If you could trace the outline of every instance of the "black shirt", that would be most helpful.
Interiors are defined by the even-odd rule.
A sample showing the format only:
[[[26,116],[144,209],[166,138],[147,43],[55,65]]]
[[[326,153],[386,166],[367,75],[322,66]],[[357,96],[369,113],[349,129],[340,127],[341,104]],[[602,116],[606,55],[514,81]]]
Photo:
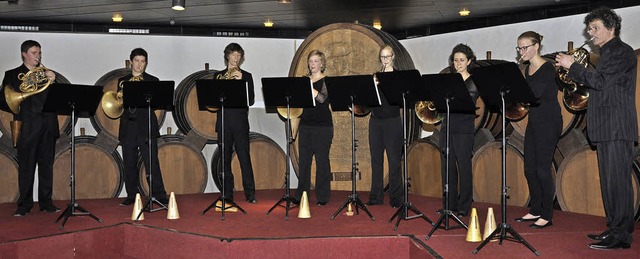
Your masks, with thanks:
[[[451,112],[450,115],[451,124],[449,129],[450,133],[463,133],[472,134],[475,132],[474,123],[475,117],[475,113],[471,113],[467,114],[463,113],[455,113]],[[464,82],[465,85],[475,105],[475,103],[479,95],[477,88],[470,76]],[[447,121],[446,118],[446,113],[440,114],[444,117],[442,127],[443,131],[446,130]]]
[[[316,106],[312,108],[304,108],[301,117],[300,125],[315,126],[333,126],[332,117],[331,111],[329,110],[328,93],[324,78],[323,78],[313,83],[313,88],[318,91],[318,95],[315,98]]]
[[[525,78],[532,90],[536,99],[536,103],[532,104],[529,108],[528,123],[532,123],[536,124],[551,121],[557,122],[562,120],[561,111],[557,98],[558,88],[555,79],[556,75],[554,66],[549,62],[545,62],[533,75],[529,75],[529,66],[528,64],[525,70]]]

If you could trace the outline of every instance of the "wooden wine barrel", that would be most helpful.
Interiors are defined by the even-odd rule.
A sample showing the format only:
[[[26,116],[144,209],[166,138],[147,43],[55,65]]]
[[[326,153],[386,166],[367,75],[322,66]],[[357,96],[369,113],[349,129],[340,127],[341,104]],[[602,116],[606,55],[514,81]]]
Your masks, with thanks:
[[[119,134],[119,129],[120,119],[112,119],[106,116],[104,112],[101,104],[99,104],[97,109],[95,115],[90,118],[91,123],[96,131],[100,134],[104,134],[117,143]],[[118,79],[131,73],[130,65],[126,61],[126,68],[115,69],[107,73],[96,81],[95,85],[99,86],[103,86],[103,92],[112,91],[116,91],[117,89]],[[158,126],[161,127],[165,119],[166,111],[164,110],[154,110],[158,121]]]
[[[254,132],[249,132],[250,148],[250,156],[254,175],[255,189],[257,190],[280,189],[284,187],[284,180],[286,169],[286,154],[277,143],[268,137],[262,134]],[[214,152],[211,164],[212,176],[219,191],[222,187],[220,173],[222,169],[222,154],[219,146]],[[234,176],[234,191],[243,191],[241,170],[238,158],[234,150],[232,154],[231,170]],[[295,186],[290,187],[295,189]]]
[[[385,45],[390,45],[395,53],[395,65],[397,69],[402,70],[415,69],[414,64],[408,52],[392,35],[363,24],[338,23],[325,26],[315,31],[306,38],[296,52],[289,71],[289,76],[308,76],[307,57],[308,53],[317,49],[323,52],[326,57],[326,63],[325,76],[337,76],[371,74],[380,70],[378,58],[380,48]],[[333,112],[334,135],[330,151],[331,177],[331,190],[351,190],[352,186],[351,181],[352,162],[351,155],[351,117],[349,112]],[[355,129],[358,142],[357,160],[360,173],[356,185],[358,191],[370,190],[371,184],[371,170],[368,134],[369,115],[356,118]],[[420,129],[420,124],[411,106],[407,122],[408,139],[409,143],[418,137]],[[296,173],[298,173],[298,139],[292,144],[292,163]],[[311,186],[315,186],[315,165],[313,165],[311,175]]]
[[[408,174],[410,181],[409,192],[415,194],[431,197],[441,198],[443,194],[442,186],[441,165],[442,167],[441,156],[441,149],[435,139],[430,136],[414,141],[408,148],[408,154],[407,158],[408,168]]]
[[[96,199],[117,197],[121,190],[123,183],[123,176],[124,170],[121,156],[114,150],[108,150],[101,146],[96,144],[96,137],[92,136],[76,136],[75,141],[75,195],[76,199]],[[71,147],[68,143],[56,148],[54,160],[53,200],[70,200],[70,194],[71,152]]]
[[[183,135],[162,135],[158,140],[158,157],[160,164],[160,169],[162,176],[165,189],[167,193],[173,192],[176,194],[184,194],[203,193],[206,187],[208,178],[208,172],[206,161],[199,148],[187,141]],[[139,185],[140,189],[147,195],[149,190],[146,178],[146,169],[143,163],[142,157],[138,159]]]
[[[16,202],[19,196],[18,179],[18,164],[15,151],[13,148],[5,147],[0,145],[0,179],[2,179],[0,182],[0,203],[12,202]]]
[[[601,216],[605,216],[602,200],[597,156],[597,152],[586,144],[567,156],[560,165],[556,181],[557,198],[561,208],[565,211]],[[633,167],[629,172],[632,177],[632,181],[634,196],[634,204],[636,212],[640,206],[640,194],[638,190],[640,185],[639,181],[640,167],[640,159],[636,158]]]
[[[475,152],[472,160],[473,168],[473,183],[474,201],[479,202],[484,202],[497,204],[501,204],[502,178],[502,144],[498,139],[497,141],[489,142],[481,147]],[[524,174],[524,166],[523,141],[522,137],[514,137],[509,139],[506,146],[506,175],[509,199],[507,205],[518,206],[527,206],[530,196],[526,178]],[[552,177],[555,178],[556,172],[555,161],[552,161],[551,166]]]
[[[175,105],[172,114],[175,122],[180,131],[187,135],[191,142],[196,144],[196,146],[203,146],[207,143],[214,144],[217,139],[217,134],[215,130],[216,118],[216,113],[209,111],[199,111],[196,90],[196,80],[201,79],[212,79],[216,70],[209,70],[208,64],[205,64],[205,70],[198,71],[188,76],[180,82],[175,91]]]
[[[0,110],[0,131],[2,134],[2,142],[8,145],[12,145],[12,135],[10,125],[14,115],[12,113]],[[71,116],[65,115],[59,115],[58,118],[59,128],[59,132],[61,136],[65,135],[69,135],[73,126],[71,122]],[[56,78],[55,83],[70,84],[69,80],[59,73],[54,71]],[[0,93],[4,95],[4,92]]]

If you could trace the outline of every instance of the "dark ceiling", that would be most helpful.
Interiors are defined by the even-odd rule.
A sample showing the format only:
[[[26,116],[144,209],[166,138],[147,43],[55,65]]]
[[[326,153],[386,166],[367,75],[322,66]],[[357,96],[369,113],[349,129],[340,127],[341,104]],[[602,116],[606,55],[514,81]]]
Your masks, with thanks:
[[[0,0],[0,25],[13,25],[38,26],[40,31],[95,32],[107,32],[109,28],[139,28],[148,29],[151,34],[195,35],[210,36],[221,35],[220,31],[231,32],[241,32],[236,36],[263,37],[303,38],[311,32],[325,25],[340,22],[358,22],[371,25],[374,21],[380,21],[383,29],[400,39],[519,22],[584,13],[602,5],[616,8],[639,5],[638,0],[620,0],[598,1],[574,0],[375,0],[294,0],[289,4],[281,4],[274,0],[186,0],[186,11],[177,11],[170,9],[172,0]],[[111,22],[111,18],[114,13],[120,13],[124,20],[120,23]],[[472,13],[466,17],[460,17],[458,11],[462,8],[468,8]],[[273,28],[265,28],[262,23],[267,19],[273,20]]]

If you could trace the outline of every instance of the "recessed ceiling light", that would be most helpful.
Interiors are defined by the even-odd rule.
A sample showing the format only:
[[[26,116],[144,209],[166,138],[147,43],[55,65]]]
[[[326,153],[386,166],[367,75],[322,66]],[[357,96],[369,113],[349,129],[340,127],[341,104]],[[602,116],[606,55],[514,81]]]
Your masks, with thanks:
[[[114,13],[112,17],[112,21],[115,22],[122,22],[123,18],[121,14],[119,13]]]
[[[272,20],[268,19],[266,21],[265,19],[264,26],[267,27],[273,27],[274,24]]]
[[[278,3],[287,4],[289,4],[293,1],[289,0],[277,0]]]
[[[470,10],[466,8],[462,8],[459,12],[459,15],[462,16],[468,16],[470,14]]]
[[[185,10],[186,3],[186,0],[172,0],[172,9],[174,10],[181,11]]]
[[[379,30],[381,30],[382,26],[380,21],[374,21],[373,23],[373,27]]]

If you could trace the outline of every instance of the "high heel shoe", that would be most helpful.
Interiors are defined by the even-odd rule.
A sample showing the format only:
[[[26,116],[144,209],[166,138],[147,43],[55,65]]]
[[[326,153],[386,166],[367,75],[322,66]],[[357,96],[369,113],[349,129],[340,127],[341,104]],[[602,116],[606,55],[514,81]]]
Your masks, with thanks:
[[[534,223],[529,226],[532,228],[537,229],[541,229],[552,226],[553,224],[554,223],[550,220],[544,225],[538,225]]]

